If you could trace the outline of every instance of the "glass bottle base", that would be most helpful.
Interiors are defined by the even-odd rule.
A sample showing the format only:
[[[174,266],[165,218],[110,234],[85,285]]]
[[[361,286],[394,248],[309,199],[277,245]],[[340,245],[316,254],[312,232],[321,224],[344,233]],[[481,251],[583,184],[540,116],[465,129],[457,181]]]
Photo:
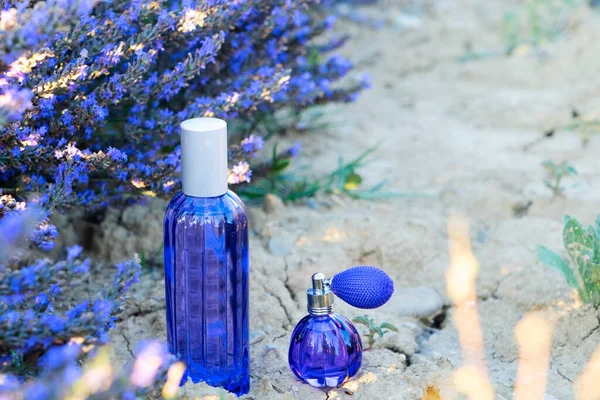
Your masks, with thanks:
[[[318,378],[303,377],[301,379],[311,386],[318,388],[327,387],[337,387],[341,385],[347,381],[351,377],[344,374],[345,375],[339,376],[317,377]]]
[[[316,315],[308,315],[299,322],[292,334],[288,356],[290,368],[296,377],[314,387],[337,387],[356,374],[361,366],[362,358],[362,345],[359,334],[351,322],[341,315],[333,313],[324,316]]]
[[[218,381],[207,379],[202,375],[198,374],[192,374],[187,371],[184,374],[180,383],[180,387],[184,385],[189,381],[195,384],[199,383],[204,382],[210,386],[215,387],[220,387],[234,394],[239,397],[248,393],[250,389],[250,385],[249,376],[243,377],[239,377],[239,379],[228,381]]]

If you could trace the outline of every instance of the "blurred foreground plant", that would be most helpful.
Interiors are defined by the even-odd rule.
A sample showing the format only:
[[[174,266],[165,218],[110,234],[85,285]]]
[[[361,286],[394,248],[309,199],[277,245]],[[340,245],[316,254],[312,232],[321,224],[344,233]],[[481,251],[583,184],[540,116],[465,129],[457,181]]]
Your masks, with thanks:
[[[586,229],[575,219],[567,215],[564,218],[563,239],[564,247],[570,259],[571,264],[558,254],[544,246],[538,245],[536,251],[539,258],[544,264],[550,268],[560,271],[565,277],[569,286],[576,289],[584,302],[591,303],[596,306],[600,305],[600,215],[597,219],[595,225],[590,226]]]
[[[365,316],[359,316],[352,320],[354,323],[361,324],[367,327],[367,331],[364,335],[368,340],[369,346],[364,350],[368,350],[372,347],[376,340],[376,334],[381,338],[387,333],[391,331],[398,332],[398,328],[392,324],[387,322],[383,322],[382,324],[378,325],[374,322],[374,320]]]
[[[176,362],[165,346],[154,340],[138,345],[136,358],[120,368],[114,368],[108,346],[92,351],[84,367],[78,362],[82,353],[90,351],[80,343],[72,342],[52,349],[40,359],[39,366],[42,372],[37,380],[24,382],[17,376],[0,373],[0,399],[22,400],[37,399],[51,400],[74,399],[132,399],[141,398],[153,391],[159,390],[163,398],[169,399],[175,397],[185,368],[182,363]]]

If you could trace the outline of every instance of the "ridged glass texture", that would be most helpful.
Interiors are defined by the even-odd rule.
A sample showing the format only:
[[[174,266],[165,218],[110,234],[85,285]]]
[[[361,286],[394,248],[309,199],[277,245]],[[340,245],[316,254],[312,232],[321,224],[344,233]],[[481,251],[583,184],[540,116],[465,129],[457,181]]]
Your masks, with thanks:
[[[336,387],[357,373],[361,365],[362,359],[362,345],[360,337],[355,327],[344,317],[338,314],[333,313],[325,316],[318,316],[308,315],[301,320],[293,331],[288,355],[290,368],[298,378],[314,387]]]
[[[249,288],[248,220],[244,205],[232,191],[218,197],[200,198],[178,193],[168,205],[164,223],[164,245],[168,349],[186,364],[186,371],[182,380],[182,385],[189,378],[195,383],[203,381],[212,386],[221,387],[239,396],[249,391],[249,329],[248,310]]]

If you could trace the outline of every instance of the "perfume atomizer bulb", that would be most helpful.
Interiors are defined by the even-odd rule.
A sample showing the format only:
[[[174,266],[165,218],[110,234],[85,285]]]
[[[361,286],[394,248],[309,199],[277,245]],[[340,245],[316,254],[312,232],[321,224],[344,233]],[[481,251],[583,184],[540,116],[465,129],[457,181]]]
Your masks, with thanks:
[[[307,289],[307,309],[311,315],[326,315],[334,312],[334,301],[336,296],[354,307],[365,309],[371,309],[380,307],[388,301],[394,292],[394,284],[392,280],[383,270],[370,266],[358,266],[346,270],[333,276],[330,280],[322,273],[317,273],[312,276],[312,288]]]

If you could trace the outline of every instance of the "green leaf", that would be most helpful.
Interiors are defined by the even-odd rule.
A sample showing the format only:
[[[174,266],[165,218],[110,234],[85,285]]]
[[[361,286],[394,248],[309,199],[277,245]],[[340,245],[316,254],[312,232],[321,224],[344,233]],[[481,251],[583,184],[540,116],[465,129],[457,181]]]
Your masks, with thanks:
[[[579,273],[584,281],[589,272],[588,263],[593,262],[595,253],[595,238],[587,231],[586,231],[578,221],[566,214],[563,232],[563,240],[565,248],[573,261],[577,265]]]
[[[595,236],[597,241],[600,241],[600,215],[598,215],[595,222],[594,227],[594,231],[595,229],[596,236]]]
[[[598,263],[600,258],[600,248],[598,245],[598,233],[595,226],[592,225],[588,226],[587,231],[589,235],[593,240],[594,244],[594,251],[595,249],[594,256],[592,262],[594,263]]]
[[[276,159],[273,164],[273,168],[274,172],[278,173],[284,170],[289,166],[291,162],[289,158],[284,158],[280,159]]]
[[[242,197],[246,200],[262,200],[269,191],[263,187],[257,186],[249,186],[245,185],[245,187],[241,188],[235,187],[235,193]]]
[[[553,251],[543,246],[539,245],[536,248],[536,252],[539,258],[546,266],[550,268],[561,272],[565,277],[569,286],[576,289],[581,293],[581,288],[577,279],[573,271],[565,260],[561,256],[557,254]]]
[[[571,165],[567,165],[566,170],[567,174],[571,176],[579,175],[576,169],[572,166]]]
[[[374,326],[375,331],[379,334],[380,337],[383,337],[384,333],[381,327],[379,326]]]
[[[380,327],[383,329],[387,329],[391,331],[398,332],[399,330],[397,327],[390,323],[385,322],[380,325]]]
[[[142,269],[146,269],[147,268],[145,252],[142,249],[140,256],[140,265]]]
[[[307,198],[314,197],[321,188],[320,182],[316,181],[310,182],[306,180],[295,183],[287,195],[283,196],[284,199],[288,201],[294,201],[303,198]]]
[[[594,262],[592,270],[590,274],[590,282],[597,286],[600,286],[600,264],[595,264]]]
[[[350,197],[360,199],[369,200],[373,199],[392,198],[432,198],[436,196],[432,195],[423,193],[399,192],[384,192],[362,191],[355,191],[347,193]]]
[[[358,174],[353,171],[351,171],[346,175],[344,183],[344,189],[350,191],[355,190],[359,187],[362,182],[362,177]]]
[[[308,59],[309,65],[313,66],[313,67],[321,65],[320,64],[320,59],[321,53],[318,49],[314,48],[309,50],[309,55]]]
[[[368,318],[365,316],[361,316],[354,318],[352,321],[355,323],[362,324],[368,327],[372,326],[371,325],[369,318]]]
[[[387,181],[389,180],[385,179],[383,180],[369,189],[368,192],[378,192],[389,182]]]
[[[555,172],[557,169],[557,167],[555,163],[551,160],[544,160],[541,165],[549,169],[550,171]]]

